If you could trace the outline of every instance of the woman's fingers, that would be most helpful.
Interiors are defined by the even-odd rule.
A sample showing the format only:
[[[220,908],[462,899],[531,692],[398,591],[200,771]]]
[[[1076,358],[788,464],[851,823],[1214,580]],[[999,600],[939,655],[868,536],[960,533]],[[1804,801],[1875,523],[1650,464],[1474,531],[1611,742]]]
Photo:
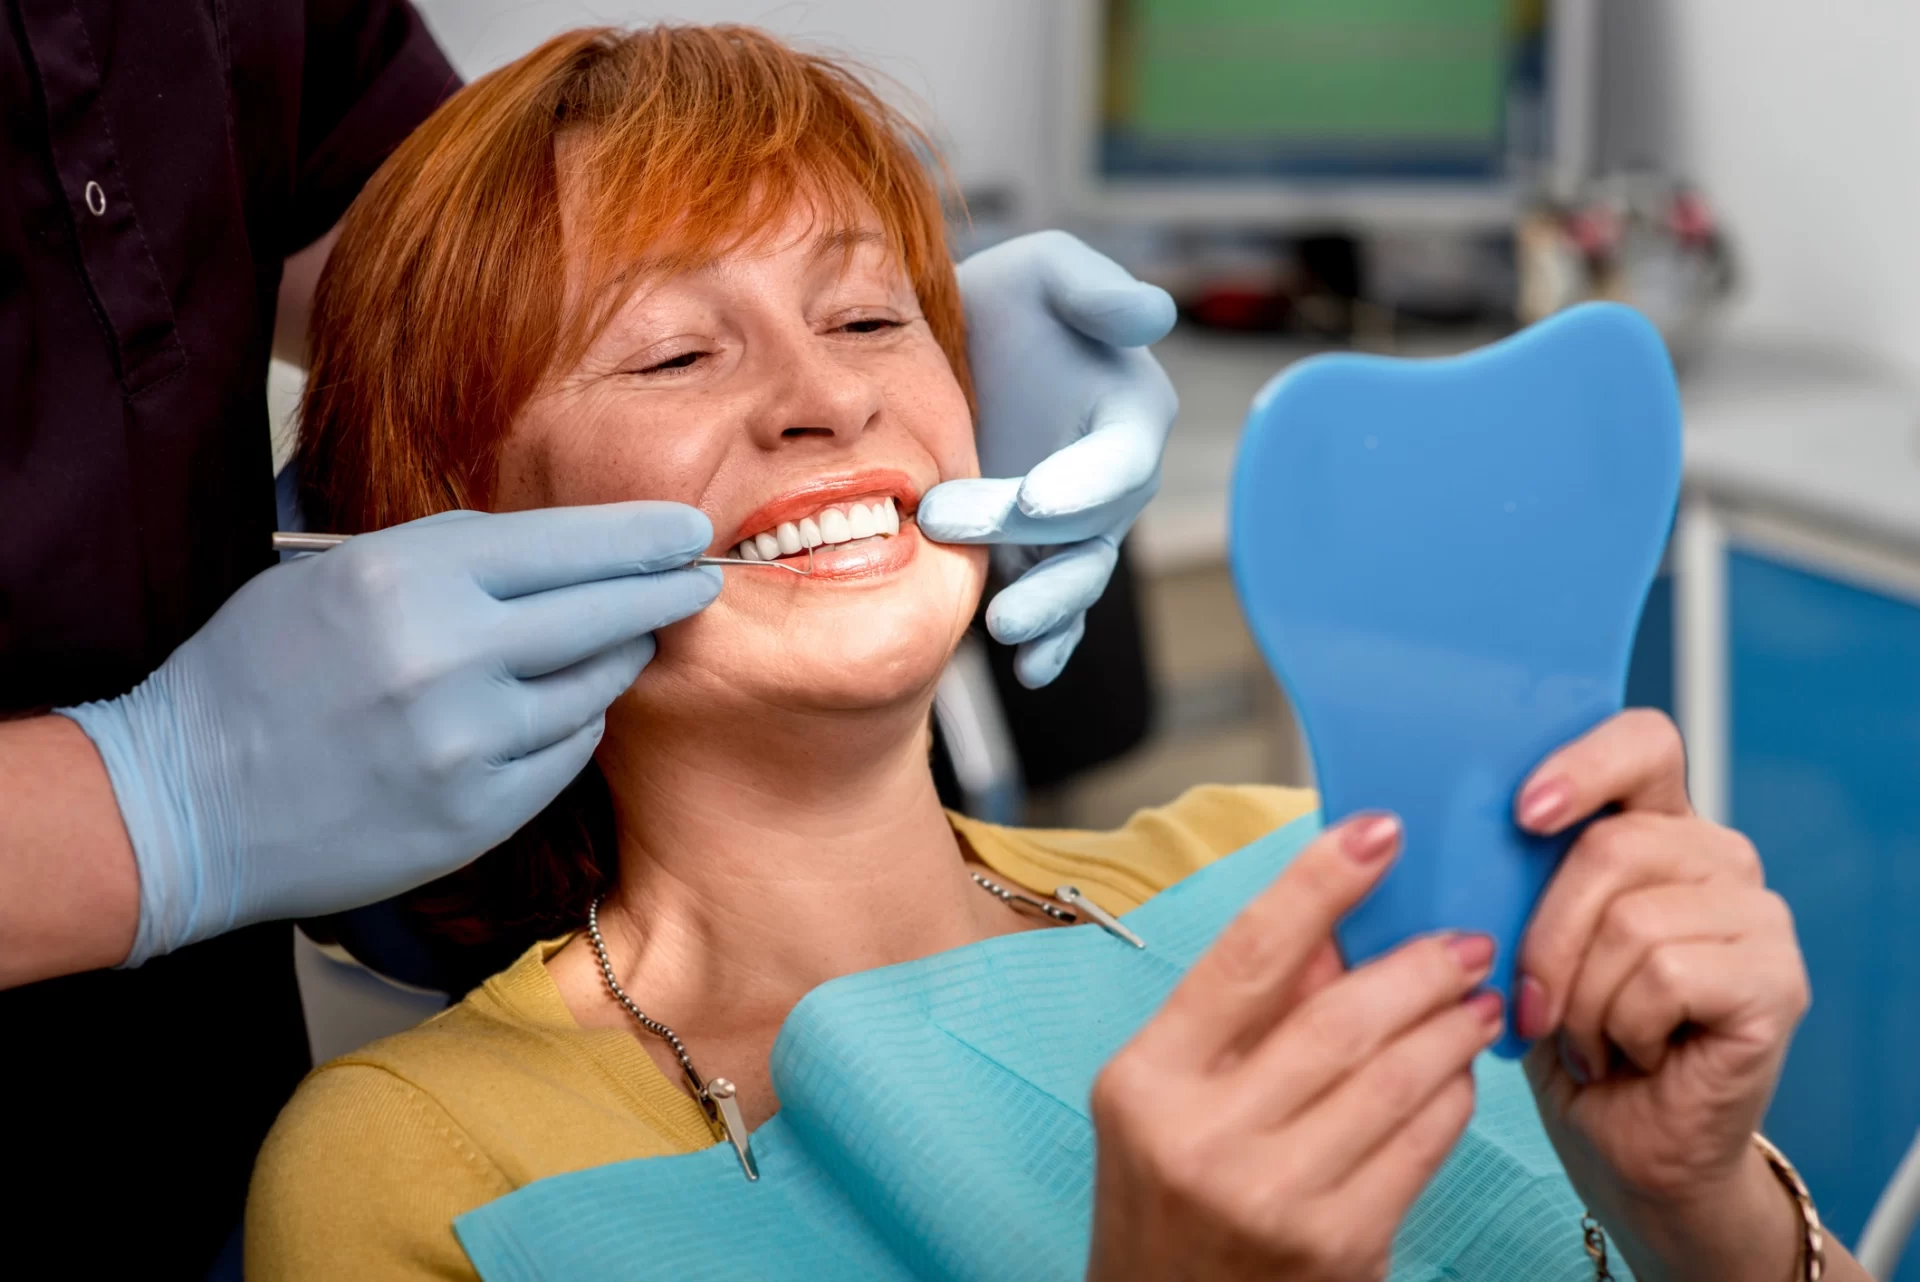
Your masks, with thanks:
[[[1371,1062],[1424,1021],[1459,1009],[1461,1001],[1489,974],[1496,946],[1485,935],[1448,935],[1420,938],[1339,978],[1302,1002],[1227,1074],[1224,1093],[1244,1102],[1243,1124],[1266,1129],[1282,1125],[1334,1089],[1374,1071]],[[1418,1071],[1397,1061],[1381,1071],[1385,1081],[1403,1088],[1402,1075]],[[1387,1099],[1364,1106],[1393,1113]]]
[[[1469,1069],[1473,1058],[1501,1035],[1503,1005],[1497,993],[1484,992],[1453,1002],[1400,1033],[1345,1074],[1342,1080],[1286,1129],[1288,1147],[1310,1154],[1329,1185],[1342,1183],[1423,1111],[1433,1096]]]
[[[1621,988],[1657,949],[1684,943],[1730,944],[1759,927],[1773,897],[1764,891],[1715,885],[1677,883],[1626,891],[1609,902],[1595,929],[1592,942],[1569,992],[1561,1027],[1571,1057],[1589,1079],[1606,1071],[1608,1012]],[[1651,1072],[1665,1056],[1665,1040],[1655,1045],[1620,1046],[1641,1069]]]
[[[1742,910],[1748,925],[1734,940],[1676,939],[1648,949],[1609,997],[1600,1032],[1644,1072],[1656,1072],[1674,1046],[1675,1034],[1693,1025],[1716,1034],[1716,1044],[1729,1050],[1750,1049],[1756,1063],[1780,1052],[1808,1004],[1808,983],[1792,934],[1790,913],[1776,895],[1750,894]],[[1753,1065],[1734,1065],[1737,1076]]]
[[[1517,1031],[1524,1037],[1538,1039],[1559,1026],[1603,917],[1614,900],[1635,890],[1670,884],[1715,882],[1757,887],[1763,880],[1756,851],[1742,835],[1699,820],[1655,813],[1631,812],[1598,820],[1581,834],[1544,892],[1522,942],[1516,998]]]
[[[1540,834],[1557,833],[1608,805],[1618,804],[1631,811],[1651,811],[1678,816],[1692,814],[1686,790],[1684,745],[1677,729],[1666,715],[1650,709],[1628,709],[1553,754],[1537,767],[1518,794],[1515,815],[1522,828]]]
[[[1137,1035],[1131,1047],[1137,1054],[1160,1063],[1204,1069],[1243,1052],[1271,1028],[1296,996],[1305,967],[1323,950],[1336,922],[1376,884],[1400,845],[1400,823],[1389,815],[1356,816],[1319,834],[1274,883],[1242,911],[1177,987],[1159,1014]]]
[[[1446,1079],[1414,1116],[1404,1122],[1329,1199],[1334,1205],[1351,1207],[1368,1216],[1390,1217],[1395,1229],[1433,1178],[1470,1123],[1475,1105],[1475,1088],[1470,1069],[1459,1069]]]
[[[1101,1071],[1088,1101],[1098,1136],[1093,1276],[1287,1277],[1348,1278],[1382,1275],[1396,1225],[1465,1126],[1472,1107],[1471,1059],[1500,1034],[1499,998],[1467,996],[1491,969],[1494,944],[1483,936],[1423,937],[1355,971],[1345,971],[1330,940],[1334,923],[1375,885],[1399,844],[1399,824],[1373,815],[1331,828],[1302,851],[1288,871],[1223,932],[1154,1020]],[[1371,1172],[1366,1197],[1341,1193],[1358,1171]]]

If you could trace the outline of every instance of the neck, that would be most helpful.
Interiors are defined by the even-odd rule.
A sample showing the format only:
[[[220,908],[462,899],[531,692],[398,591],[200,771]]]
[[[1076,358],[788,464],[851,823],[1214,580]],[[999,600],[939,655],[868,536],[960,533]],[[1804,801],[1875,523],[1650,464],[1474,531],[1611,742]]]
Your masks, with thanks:
[[[802,995],[829,979],[964,945],[1010,927],[1003,908],[970,884],[959,843],[940,808],[928,760],[927,703],[863,714],[801,717],[785,711],[754,719],[752,745],[687,724],[668,725],[612,720],[599,757],[615,801],[620,863],[618,887],[601,908],[602,925],[623,981],[630,976],[663,1019],[679,1017],[721,1036],[777,1025]]]

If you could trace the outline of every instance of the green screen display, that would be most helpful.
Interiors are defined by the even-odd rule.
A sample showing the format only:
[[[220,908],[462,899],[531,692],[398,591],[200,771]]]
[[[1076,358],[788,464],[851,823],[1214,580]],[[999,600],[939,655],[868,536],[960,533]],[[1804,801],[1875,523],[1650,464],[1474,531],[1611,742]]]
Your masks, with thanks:
[[[1109,11],[1107,111],[1109,125],[1152,138],[1310,140],[1364,145],[1368,142],[1488,143],[1502,128],[1515,9],[1514,0],[1118,0]]]

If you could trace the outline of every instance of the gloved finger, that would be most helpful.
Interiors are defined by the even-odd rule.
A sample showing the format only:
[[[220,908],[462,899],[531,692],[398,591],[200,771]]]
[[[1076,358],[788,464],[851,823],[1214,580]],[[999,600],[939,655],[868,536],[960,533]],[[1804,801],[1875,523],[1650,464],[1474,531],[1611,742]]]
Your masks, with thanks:
[[[674,502],[636,501],[612,504],[541,509],[486,515],[482,520],[409,523],[368,537],[369,542],[405,532],[412,536],[427,555],[439,555],[466,568],[485,591],[502,600],[564,586],[680,567],[702,552],[714,538],[709,519],[698,509]]]
[[[942,482],[922,495],[914,516],[915,523],[928,538],[941,542],[963,544],[1000,542],[1009,522],[1022,517],[1017,506],[1022,478],[970,478]]]
[[[1055,630],[1090,607],[1104,591],[1117,563],[1117,547],[1106,538],[1095,538],[1070,546],[1039,563],[994,597],[985,615],[989,633],[1003,644],[1013,645],[1030,641]]]
[[[584,583],[519,597],[509,601],[502,622],[485,638],[512,676],[525,679],[559,671],[606,650],[699,612],[716,599],[722,588],[721,572],[716,567],[693,567]]]
[[[1057,316],[1089,338],[1113,347],[1141,347],[1163,338],[1176,320],[1176,306],[1165,290],[1138,280],[1120,265],[1069,234],[1043,232],[1045,253],[1039,256],[1040,274],[1046,301]]]
[[[914,519],[925,535],[935,541],[960,544],[1062,545],[1105,535],[1122,537],[1152,495],[1152,489],[1126,494],[1111,504],[1066,515],[1035,517],[1019,510],[1020,478],[948,480],[924,494]]]
[[[468,520],[485,519],[496,514],[470,509],[448,509],[404,524],[417,528]]]
[[[1017,679],[1028,689],[1038,689],[1049,684],[1059,676],[1084,634],[1085,616],[1079,613],[1057,630],[1020,646],[1015,654],[1014,671]]]
[[[576,728],[571,734],[543,748],[504,764],[492,783],[504,822],[492,844],[497,844],[545,809],[588,765],[605,732],[604,712]]]
[[[601,718],[610,704],[631,686],[656,653],[656,640],[649,634],[606,650],[568,668],[520,684],[511,711],[515,723],[500,743],[504,759],[523,758],[567,739],[583,727]]]
[[[1108,392],[1097,401],[1088,419],[1092,426],[1086,435],[1049,456],[1030,469],[1018,493],[1018,505],[1023,514],[1044,521],[1078,514],[1133,498],[1143,507],[1157,489],[1162,453],[1177,404],[1171,391],[1131,384]]]

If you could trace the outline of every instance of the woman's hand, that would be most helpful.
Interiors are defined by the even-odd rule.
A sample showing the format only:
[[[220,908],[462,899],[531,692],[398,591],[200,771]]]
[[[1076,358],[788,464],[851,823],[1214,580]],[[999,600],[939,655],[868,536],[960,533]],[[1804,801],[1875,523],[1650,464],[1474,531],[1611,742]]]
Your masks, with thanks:
[[[1179,986],[1160,1013],[1103,1070],[1092,1091],[1092,1114],[1098,1137],[1095,1214],[1088,1279],[1293,1279],[1355,1282],[1385,1277],[1392,1236],[1465,1127],[1473,1110],[1472,1058],[1499,1035],[1503,1017],[1498,995],[1474,991],[1489,972],[1494,944],[1483,935],[1422,938],[1345,974],[1331,940],[1334,923],[1375,885],[1400,845],[1397,820],[1357,817],[1320,835],[1266,893],[1245,909]]]
[[[1742,835],[1694,815],[1685,790],[1683,747],[1673,723],[1659,713],[1635,709],[1612,719],[1543,762],[1518,795],[1517,816],[1523,827],[1540,834],[1557,833],[1613,806],[1580,834],[1538,906],[1523,944],[1515,998],[1517,1030],[1538,1041],[1526,1064],[1548,1131],[1571,1177],[1644,1282],[1664,1277],[1703,1282],[1722,1277],[1789,1282],[1798,1253],[1799,1229],[1793,1205],[1750,1141],[1774,1090],[1792,1034],[1809,1001],[1808,983],[1788,906],[1765,886],[1756,850]]]

